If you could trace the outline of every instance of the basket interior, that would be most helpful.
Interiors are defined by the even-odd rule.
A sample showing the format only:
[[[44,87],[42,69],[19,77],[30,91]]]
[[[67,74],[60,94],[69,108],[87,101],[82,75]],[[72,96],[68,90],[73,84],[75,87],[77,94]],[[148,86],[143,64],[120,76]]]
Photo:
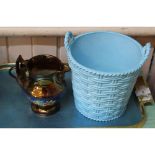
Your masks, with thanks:
[[[141,59],[142,61],[141,45],[134,40],[124,35],[118,34],[120,33],[101,32],[97,32],[95,33],[91,33],[77,37],[76,37],[74,41],[71,45],[71,53],[73,58],[80,64],[84,66],[95,70],[100,71],[111,73],[119,73],[129,71],[137,68],[140,63]]]

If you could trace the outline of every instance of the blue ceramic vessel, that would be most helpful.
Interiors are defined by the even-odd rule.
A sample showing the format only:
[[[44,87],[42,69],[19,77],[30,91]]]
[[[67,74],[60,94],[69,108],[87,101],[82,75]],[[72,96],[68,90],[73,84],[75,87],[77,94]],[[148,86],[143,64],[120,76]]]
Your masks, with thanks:
[[[74,37],[71,32],[67,32],[65,36],[64,44],[67,51],[68,60],[72,71],[72,82],[74,97],[75,105],[78,111],[85,116],[91,119],[98,121],[109,121],[115,119],[119,117],[123,114],[126,109],[128,101],[131,95],[134,85],[139,74],[142,66],[146,60],[149,54],[151,46],[149,42],[143,47],[142,45],[132,38],[122,34],[114,32],[93,32],[87,33]]]

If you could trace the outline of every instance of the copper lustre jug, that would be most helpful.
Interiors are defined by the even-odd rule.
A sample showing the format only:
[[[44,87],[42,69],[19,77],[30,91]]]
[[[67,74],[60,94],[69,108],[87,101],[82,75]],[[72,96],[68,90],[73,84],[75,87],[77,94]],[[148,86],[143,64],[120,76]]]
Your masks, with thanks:
[[[15,66],[11,68],[9,72],[11,76],[15,78],[19,84],[26,94],[28,98],[31,103],[32,110],[37,113],[47,115],[54,113],[60,109],[60,106],[59,101],[64,94],[65,86],[64,73],[68,71],[69,69],[68,65],[61,62],[57,57],[50,55],[39,55],[35,56],[28,60],[24,60],[21,55],[19,55],[16,61],[16,65]],[[16,77],[13,73],[13,70],[17,71],[16,72]]]

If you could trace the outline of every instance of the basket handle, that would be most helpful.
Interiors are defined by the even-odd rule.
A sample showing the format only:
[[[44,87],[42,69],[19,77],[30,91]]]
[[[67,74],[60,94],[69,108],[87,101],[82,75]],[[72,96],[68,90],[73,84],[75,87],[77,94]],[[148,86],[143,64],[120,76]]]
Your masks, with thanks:
[[[69,49],[70,47],[71,42],[74,40],[74,36],[73,36],[72,32],[67,32],[65,35],[64,44],[66,49]]]
[[[144,56],[142,62],[142,64],[145,63],[145,62],[148,57],[151,50],[151,43],[149,42],[150,43],[146,43],[142,49],[143,54]]]

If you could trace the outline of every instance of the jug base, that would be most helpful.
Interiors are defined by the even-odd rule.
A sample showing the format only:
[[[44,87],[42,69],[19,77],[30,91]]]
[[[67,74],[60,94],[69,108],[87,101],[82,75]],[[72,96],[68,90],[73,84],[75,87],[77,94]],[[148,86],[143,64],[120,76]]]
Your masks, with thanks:
[[[53,104],[55,105],[41,106],[37,105],[32,102],[31,105],[31,107],[32,111],[38,114],[47,116],[55,113],[60,110],[60,104],[58,103]]]

